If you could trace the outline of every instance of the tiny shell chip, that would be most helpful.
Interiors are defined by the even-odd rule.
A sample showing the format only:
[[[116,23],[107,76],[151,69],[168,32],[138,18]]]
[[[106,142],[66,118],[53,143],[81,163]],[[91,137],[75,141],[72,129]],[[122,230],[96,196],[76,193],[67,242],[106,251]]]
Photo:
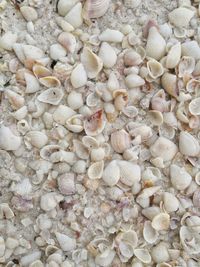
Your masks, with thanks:
[[[74,250],[76,247],[76,241],[75,239],[68,236],[67,235],[56,232],[55,234],[58,242],[63,251],[67,251],[66,252]]]
[[[198,155],[200,151],[200,148],[199,143],[195,137],[194,137],[190,134],[187,132],[183,131],[180,133],[179,140],[179,146],[180,152],[184,155],[194,157]]]
[[[178,151],[178,149],[176,145],[171,141],[168,139],[164,137],[159,137],[154,144],[150,147],[150,151],[153,157],[160,157],[165,161],[169,161],[173,159],[175,155]]]
[[[118,161],[114,160],[112,161],[108,164],[104,170],[103,175],[102,177],[104,181],[107,185],[111,187],[117,184],[120,178],[120,169],[118,165],[117,166],[117,162]]]
[[[121,182],[128,186],[132,186],[135,183],[140,181],[141,177],[141,171],[140,166],[135,164],[131,162],[121,160],[117,162],[120,168],[120,178]]]
[[[48,89],[43,92],[38,96],[38,100],[41,102],[50,104],[54,105],[58,105],[62,99],[64,95],[62,90],[57,88],[51,88],[49,89]]]
[[[152,226],[155,230],[159,231],[163,230],[167,230],[169,228],[170,222],[170,216],[166,213],[160,213],[154,217],[152,221]]]

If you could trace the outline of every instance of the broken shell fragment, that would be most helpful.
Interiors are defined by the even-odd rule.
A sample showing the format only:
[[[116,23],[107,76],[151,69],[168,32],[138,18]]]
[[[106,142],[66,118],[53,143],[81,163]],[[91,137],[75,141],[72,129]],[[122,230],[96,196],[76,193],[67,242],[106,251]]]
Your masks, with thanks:
[[[7,127],[2,124],[0,126],[0,148],[9,151],[13,151],[18,150],[21,145],[21,137],[14,135],[12,131],[11,131],[9,127]]]
[[[174,164],[173,163],[170,167],[170,173],[171,181],[174,187],[178,190],[185,190],[190,184],[192,180],[192,178],[189,173],[188,173],[182,168]]]
[[[87,74],[85,69],[83,65],[84,64],[78,64],[73,70],[71,73],[71,77],[70,78],[72,85],[74,88],[78,88],[83,86],[86,85],[87,81]]]
[[[6,97],[7,97],[9,102],[13,108],[13,109],[17,109],[16,110],[22,107],[23,106],[24,106],[25,99],[23,98],[25,97],[23,97],[17,93],[9,89],[8,88],[5,92]]]
[[[84,120],[84,129],[86,134],[90,136],[96,136],[102,132],[106,124],[106,120],[105,122],[103,115],[103,111],[101,110],[99,110]]]
[[[66,32],[62,32],[58,37],[58,42],[70,53],[74,53],[76,48],[76,39],[74,35],[70,33]]]
[[[57,88],[51,88],[49,89],[48,89],[43,92],[38,96],[38,100],[41,102],[50,104],[54,105],[58,105],[62,99],[64,95],[62,90]]]
[[[152,227],[157,231],[167,230],[169,228],[170,222],[170,216],[166,213],[160,213],[154,217],[152,221]]]
[[[38,64],[34,64],[32,69],[34,74],[38,79],[43,77],[50,76],[51,76],[51,71],[47,69],[47,68],[42,65]]]
[[[175,9],[171,12],[170,12],[168,16],[170,23],[176,26],[182,28],[182,27],[186,27],[188,26],[190,21],[194,15],[194,11],[193,11],[188,8],[182,7],[178,7],[180,8]]]
[[[135,164],[131,162],[121,160],[117,162],[120,169],[120,178],[121,182],[128,186],[132,186],[135,183],[140,181],[141,177],[141,171],[140,166]]]
[[[179,140],[179,146],[180,152],[184,155],[194,157],[198,155],[200,151],[200,148],[199,143],[196,138],[191,135],[190,133],[183,131],[180,133]]]
[[[104,165],[104,161],[100,161],[96,162],[90,165],[90,167],[88,169],[88,177],[93,180],[96,179],[100,179],[102,177]]]
[[[112,161],[108,164],[104,170],[102,177],[104,181],[108,186],[112,187],[117,184],[120,178],[120,169],[118,165],[117,166],[117,162],[118,161],[114,160]]]
[[[28,73],[24,73],[24,77],[26,84],[26,88],[25,93],[31,94],[29,93],[34,93],[40,90],[40,85],[38,81],[33,75]]]
[[[195,59],[193,57],[187,56],[183,56],[180,61],[178,67],[178,76],[180,77],[184,77],[184,75],[186,75],[190,74],[194,71],[195,65]]]
[[[115,132],[111,134],[111,145],[114,150],[118,153],[123,153],[126,149],[130,148],[131,144],[131,140],[129,135],[126,131],[122,129],[123,130],[115,131]]]
[[[100,49],[99,50],[99,56],[103,62],[104,67],[107,68],[112,68],[115,64],[117,60],[117,56],[115,51],[112,46],[107,43],[108,42],[103,42],[101,45]]]
[[[47,135],[39,131],[29,131],[26,135],[25,137],[27,141],[31,143],[34,146],[38,148],[41,148],[47,144],[48,140],[48,139]]]
[[[165,72],[164,71],[162,64],[161,64],[156,60],[152,60],[154,59],[150,60],[147,63],[147,67],[149,75],[151,78],[156,79],[161,76],[163,76],[161,75]]]

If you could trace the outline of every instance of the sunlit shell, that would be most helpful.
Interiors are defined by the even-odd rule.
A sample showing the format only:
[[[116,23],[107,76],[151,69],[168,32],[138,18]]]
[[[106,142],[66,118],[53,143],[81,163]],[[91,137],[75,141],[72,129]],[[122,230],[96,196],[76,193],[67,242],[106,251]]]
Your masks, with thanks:
[[[62,32],[58,37],[58,42],[70,53],[74,53],[76,48],[76,39],[74,35],[68,32]]]
[[[166,213],[161,213],[157,215],[153,218],[152,222],[152,226],[155,230],[159,231],[163,230],[167,230],[169,228],[170,222],[170,216]]]
[[[75,133],[81,133],[79,132],[83,131],[83,125],[82,120],[83,122],[83,116],[79,114],[77,115],[75,115],[71,117],[68,120],[67,118],[66,125],[67,129]]]
[[[50,104],[54,105],[58,105],[62,99],[64,95],[62,90],[57,88],[51,88],[49,89],[48,89],[44,91],[38,96],[38,100],[41,102]]]
[[[103,175],[102,177],[104,181],[107,185],[112,187],[113,186],[117,184],[120,178],[120,169],[118,165],[117,166],[117,162],[118,161],[114,160],[112,161],[108,164],[104,170]]]
[[[173,163],[170,167],[170,175],[171,181],[174,187],[178,190],[185,190],[190,184],[192,180],[192,179],[191,175],[182,168],[174,164]]]
[[[195,65],[195,59],[192,57],[187,56],[183,56],[180,61],[178,67],[178,76],[180,77],[184,77],[185,74],[190,74],[194,71]]]
[[[163,122],[163,116],[161,112],[157,110],[152,110],[148,112],[148,117],[151,123],[154,125],[158,126],[162,124]]]
[[[117,131],[111,134],[111,145],[114,150],[118,153],[122,153],[127,149],[129,148],[131,144],[131,140],[129,135],[126,131],[122,129],[123,130]]]
[[[149,264],[151,261],[151,256],[148,250],[146,249],[140,248],[138,248],[134,250],[134,255],[142,262],[146,264]]]
[[[172,74],[167,72],[166,74],[165,72],[161,79],[161,82],[163,87],[168,94],[176,98],[178,97],[177,79],[176,75]]]
[[[147,63],[147,66],[148,72],[151,78],[156,79],[161,76],[162,76],[163,72],[164,74],[164,69],[162,65],[163,64],[161,64],[156,60],[151,59],[151,61],[150,59]]]
[[[48,139],[47,135],[39,131],[31,131],[27,133],[25,137],[27,141],[31,143],[34,146],[38,148],[41,148],[47,144],[48,140]]]
[[[179,139],[179,147],[180,151],[183,155],[190,156],[194,157],[198,155],[200,151],[200,148],[199,143],[196,138],[191,135],[190,133],[182,131],[180,134]]]
[[[121,160],[117,162],[120,169],[120,178],[121,182],[125,184],[125,185],[132,186],[135,182],[139,182],[141,178],[141,173],[140,166],[135,164],[131,162]]]
[[[158,234],[157,232],[152,226],[150,221],[145,221],[143,229],[143,236],[146,242],[150,244],[151,244],[155,243],[158,238]]]
[[[91,136],[95,136],[101,133],[103,130],[106,124],[106,120],[105,122],[103,115],[103,111],[101,110],[99,110],[89,117],[84,120],[84,129],[87,135]]]
[[[52,76],[47,76],[45,77],[39,78],[40,83],[45,86],[49,88],[54,87],[59,87],[61,85],[60,82],[56,77]]]
[[[98,77],[97,76],[101,70],[103,66],[103,62],[100,57],[98,57],[93,51],[86,47],[85,46],[81,55],[81,61],[87,73],[88,77],[92,79],[96,77]]]
[[[104,165],[104,161],[100,161],[98,162],[92,163],[88,169],[88,177],[93,180],[94,179],[100,179],[102,177]]]
[[[175,68],[178,64],[181,58],[181,45],[179,41],[177,44],[173,45],[167,55],[166,60],[166,67],[170,69],[171,69]]]
[[[104,15],[107,11],[109,7],[110,1],[111,0],[102,0],[104,1],[98,0],[86,0],[83,9],[83,17],[86,21],[92,18],[98,18]]]

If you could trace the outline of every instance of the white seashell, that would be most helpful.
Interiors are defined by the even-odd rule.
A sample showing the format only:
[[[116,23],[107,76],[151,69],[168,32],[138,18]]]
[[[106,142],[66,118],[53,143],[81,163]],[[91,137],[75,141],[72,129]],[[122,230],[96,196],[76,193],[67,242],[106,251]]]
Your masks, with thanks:
[[[13,49],[13,44],[15,44],[17,40],[17,34],[15,33],[13,33],[9,31],[7,32],[3,35],[0,38],[0,48],[10,51]]]
[[[78,115],[74,115],[68,119],[67,118],[66,124],[66,128],[71,131],[75,133],[81,133],[79,132],[83,131],[83,116],[79,114]]]
[[[22,45],[23,52],[26,59],[31,59],[36,61],[44,57],[44,52],[39,48],[35,46],[31,45]],[[14,46],[13,47],[14,49]]]
[[[138,114],[138,109],[134,106],[127,106],[122,109],[122,113],[128,117],[129,118],[133,118],[137,116]]]
[[[40,90],[40,85],[38,81],[33,75],[28,73],[24,73],[24,76],[26,84],[26,88],[25,93],[29,94],[30,93],[34,93]]]
[[[198,142],[197,139],[187,132],[182,131],[180,134],[179,139],[179,146],[180,152],[184,155],[194,157],[198,155],[200,151],[200,147]]]
[[[115,252],[115,251],[110,248],[107,248],[107,249],[102,252],[102,253],[97,255],[95,259],[95,263],[99,265],[99,266],[106,267],[110,265],[111,264],[112,264],[114,258],[116,253]]]
[[[158,238],[158,233],[152,226],[150,221],[145,221],[143,229],[143,236],[146,242],[150,244],[151,244],[155,243]]]
[[[136,66],[142,63],[142,59],[140,54],[133,50],[127,50],[129,51],[125,52],[124,57],[124,62],[126,66]]]
[[[112,187],[117,184],[120,178],[120,169],[118,165],[117,166],[117,162],[118,161],[114,160],[112,161],[108,164],[104,170],[102,177],[102,178],[107,185],[111,187]]]
[[[169,25],[168,23],[164,23],[166,24],[159,25],[160,34],[166,39],[168,39],[172,34],[172,29]]]
[[[53,153],[58,152],[61,150],[61,147],[57,145],[47,145],[43,147],[40,151],[40,157],[45,160],[50,161],[50,158]]]
[[[54,152],[54,153],[50,155],[50,161],[53,163],[63,162],[67,162],[68,164],[72,165],[74,164],[76,159],[75,154],[74,152],[64,151],[65,150],[60,150],[56,152]]]
[[[76,190],[74,178],[75,178],[73,173],[66,173],[58,177],[58,188],[61,193],[65,195],[70,195],[74,194]]]
[[[89,150],[84,146],[84,142],[83,145],[80,141],[76,140],[73,140],[74,150],[77,156],[82,159],[88,159],[89,157]]]
[[[145,84],[145,80],[138,75],[136,74],[130,74],[125,78],[125,82],[128,88],[130,89],[142,86]]]
[[[135,183],[140,181],[141,177],[141,173],[140,166],[132,163],[133,162],[123,161],[121,160],[117,162],[117,163],[120,169],[120,181],[126,185],[131,186]]]
[[[20,11],[22,15],[25,19],[27,21],[33,21],[37,20],[38,16],[37,12],[36,11],[33,7],[27,6],[22,6],[21,8],[20,6]]]
[[[134,255],[133,248],[128,242],[125,242],[121,241],[118,246],[119,248],[120,253],[124,258],[124,260],[122,260],[126,262]]]
[[[149,264],[151,261],[151,256],[148,250],[147,249],[137,248],[138,249],[134,249],[134,255],[142,262],[146,264]]]
[[[166,60],[166,68],[171,69],[175,68],[178,64],[181,58],[181,45],[179,41],[178,43],[172,46],[167,55]]]
[[[176,9],[175,9],[171,12],[168,15],[169,20],[171,24],[175,25],[176,27],[180,27],[180,28],[188,26],[190,21],[194,15],[194,11],[193,11],[190,9],[184,7],[180,7]]]
[[[62,18],[59,17],[55,18],[55,19],[58,25],[59,26],[61,27],[63,31],[68,32],[72,32],[74,31],[74,27],[69,23],[65,20]],[[67,2],[65,0],[63,1]]]
[[[124,35],[119,31],[117,30],[107,29],[103,31],[99,36],[99,40],[103,42],[109,42],[118,43],[122,42]]]
[[[38,148],[41,148],[47,144],[48,140],[48,139],[47,135],[39,131],[31,131],[26,134],[25,139],[29,142],[34,146]]]
[[[40,83],[46,87],[50,88],[53,87],[58,87],[62,84],[60,82],[56,77],[52,76],[45,76],[47,77],[43,77],[39,78]]]
[[[188,173],[182,168],[181,168],[174,164],[173,163],[170,167],[170,174],[171,182],[176,189],[179,190],[185,190],[190,184],[192,180],[192,178],[189,173]]]
[[[19,43],[14,43],[13,45],[13,49],[18,59],[23,63],[24,63],[26,58],[25,59],[25,55],[23,49],[23,45]]]
[[[78,174],[85,174],[86,172],[86,168],[87,168],[86,164],[88,164],[83,160],[79,160],[75,162],[73,166],[72,171]]]
[[[20,120],[19,122],[18,120],[17,127],[18,131],[24,135],[30,130],[30,126],[26,120]]]
[[[51,74],[51,71],[42,65],[38,64],[34,64],[32,69],[34,74],[38,79],[43,77],[50,76],[51,76],[52,72]]]
[[[76,247],[76,239],[70,237],[64,234],[62,234],[57,232],[55,233],[56,237],[56,238],[62,250],[67,252],[70,251],[74,250]]]
[[[73,109],[74,110],[78,109],[83,106],[83,99],[82,94],[75,91],[71,91],[73,92],[70,92],[67,98],[67,100],[69,107]]]
[[[31,267],[44,267],[44,264],[39,260],[37,260],[33,262],[28,266]]]
[[[47,103],[53,105],[58,105],[62,99],[64,95],[62,90],[57,88],[52,88],[48,89],[42,92],[37,98],[40,102]]]
[[[32,186],[29,179],[27,178],[25,179],[24,179],[20,182],[15,185],[14,186],[12,190],[13,191],[17,194],[21,196],[29,195],[30,194],[32,190]]]
[[[159,60],[165,55],[166,49],[166,43],[163,37],[161,36],[156,27],[151,27],[149,30],[148,39],[147,37],[146,51],[146,55],[153,58],[157,60]]]
[[[74,53],[76,48],[76,39],[74,35],[70,33],[66,32],[62,32],[58,37],[58,42],[70,53]]]
[[[154,262],[156,263],[160,263],[169,261],[169,256],[168,249],[165,243],[163,242],[161,242],[156,245],[157,246],[152,247],[151,251],[151,255]]]
[[[93,180],[96,179],[100,179],[102,177],[104,166],[104,161],[97,161],[99,162],[92,163],[88,169],[88,177]]]
[[[157,231],[168,230],[170,223],[170,216],[166,213],[160,213],[154,217],[152,221],[152,224],[151,224],[153,228]]]
[[[7,127],[2,124],[0,126],[0,148],[5,150],[8,151],[13,151],[18,150],[21,145],[21,137],[14,135],[12,131],[11,131],[9,127]]]
[[[157,61],[157,60],[152,59],[147,62],[147,67],[150,78],[151,76],[154,79],[156,79],[161,76],[163,75],[164,71],[162,64]]]
[[[140,125],[142,126],[135,127],[131,130],[129,131],[130,135],[135,137],[136,139],[139,135],[139,138],[141,138],[141,141],[147,141],[152,135],[152,129],[148,126],[144,125]]]
[[[59,0],[58,3],[57,7],[58,11],[58,14],[62,16],[65,16],[73,7],[78,1],[79,0],[67,0],[69,1],[63,0]]]
[[[170,212],[174,212],[174,211],[178,210],[179,206],[179,202],[178,200],[172,193],[164,192],[163,198],[165,210],[170,213]],[[182,177],[179,178],[182,179]]]
[[[159,137],[155,142],[150,148],[150,151],[153,157],[160,157],[164,160],[162,161],[169,161],[173,159],[175,155],[178,151],[178,149],[176,145],[171,141],[168,139],[164,137]]]
[[[98,18],[104,15],[107,11],[109,7],[110,1],[111,0],[86,0],[83,9],[83,18],[87,20],[89,20],[91,18]]]
[[[84,129],[86,134],[90,136],[96,136],[102,132],[103,131],[106,124],[106,121],[104,119],[102,110],[99,110],[84,120]]]
[[[177,79],[177,76],[173,74],[167,72],[162,76],[161,81],[162,86],[168,94],[176,98],[178,97]]]
[[[78,88],[83,86],[86,85],[87,81],[87,74],[85,69],[83,65],[83,63],[82,65],[81,63],[77,65],[73,70],[71,74],[70,80],[71,80],[72,85],[74,88]]]
[[[62,125],[65,125],[66,121],[71,117],[77,113],[72,109],[67,106],[63,105],[59,105],[56,109],[53,114],[53,119],[58,123]]]
[[[112,133],[111,136],[111,145],[115,152],[116,151],[118,153],[123,153],[126,149],[130,148],[131,144],[131,140],[129,135],[126,131],[122,129],[122,130],[117,131]]]
[[[93,137],[89,136],[83,136],[82,141],[82,142],[84,145],[86,147],[91,150],[92,149],[98,148],[99,145],[97,140]]]
[[[54,60],[59,60],[64,57],[65,57],[67,53],[65,48],[61,45],[59,44],[52,44],[50,47],[49,51],[50,55],[50,57]]]
[[[184,77],[185,74],[191,74],[193,71],[195,67],[195,59],[192,57],[183,56],[180,61],[179,63],[178,70],[178,76],[180,77]]]
[[[189,108],[190,113],[193,115],[200,115],[200,97],[193,99],[189,104],[188,108]]]
[[[15,92],[9,89],[7,89],[6,91],[5,89],[5,94],[8,99],[9,103],[11,104],[12,108],[17,110],[18,109],[22,107],[23,105],[24,107],[24,101],[25,103],[24,97],[23,97]]]
[[[161,112],[157,110],[152,110],[148,112],[148,117],[150,121],[153,125],[159,126],[163,124],[163,116]]]
[[[98,148],[93,148],[91,151],[91,155],[90,153],[91,160],[95,162],[95,161],[99,161],[103,160],[105,156],[105,152],[104,148],[100,147]]]
[[[195,60],[199,60],[200,58],[200,48],[197,42],[193,40],[194,41],[189,41],[184,43],[181,45],[182,51],[182,56],[188,56],[194,58]]]
[[[41,251],[37,250],[34,250],[30,252],[24,256],[23,255],[20,259],[20,265],[25,266],[30,266],[31,263],[35,261],[40,259],[41,257]],[[26,241],[27,247],[28,245]]]
[[[15,216],[12,210],[7,203],[1,203],[0,206],[0,219],[5,219],[3,218],[7,219],[10,219],[14,217]]]
[[[117,59],[117,55],[115,51],[112,46],[107,43],[108,42],[103,42],[101,45],[100,49],[99,50],[99,56],[103,62],[104,67],[107,68],[112,68],[116,63]]]
[[[49,192],[51,193],[47,193],[41,196],[40,202],[40,206],[42,210],[47,211],[49,211],[53,209],[57,206],[57,202],[55,198],[55,193],[53,192]]]
[[[120,85],[119,86],[119,82],[114,72],[111,72],[109,76],[108,83],[107,81],[107,86],[110,91],[113,91],[119,89]]]
[[[82,11],[82,5],[80,2],[78,3],[69,11],[65,17],[65,20],[69,23],[75,28],[77,28],[81,26],[83,22]]]
[[[103,67],[103,63],[101,58],[100,58],[88,48],[86,47],[84,47],[81,56],[81,61],[86,71],[88,78],[92,79],[97,77],[97,76],[102,69]]]
[[[200,251],[199,238],[198,240],[197,233],[190,228],[185,226],[181,226],[179,234],[180,234],[180,240],[183,247],[186,253],[191,254],[198,254]]]

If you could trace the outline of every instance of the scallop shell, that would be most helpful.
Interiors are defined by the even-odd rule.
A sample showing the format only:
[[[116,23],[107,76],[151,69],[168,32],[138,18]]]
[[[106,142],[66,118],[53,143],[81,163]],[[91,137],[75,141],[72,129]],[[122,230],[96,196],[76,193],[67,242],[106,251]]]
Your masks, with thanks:
[[[194,11],[193,11],[188,8],[182,7],[180,7],[173,10],[173,11],[168,14],[168,16],[170,23],[176,26],[181,28],[186,27],[188,26],[190,21],[194,15]]]
[[[181,45],[179,41],[177,44],[173,45],[167,55],[166,60],[166,68],[171,69],[175,68],[178,64],[181,58]]]
[[[184,155],[194,157],[198,155],[200,151],[199,141],[198,143],[197,139],[187,132],[182,131],[180,134],[179,139],[179,146],[180,152]]]
[[[150,221],[145,221],[143,229],[143,236],[146,242],[150,244],[154,244],[157,240],[159,235],[158,234],[158,233],[152,226]]]
[[[40,83],[45,86],[49,88],[54,87],[58,87],[62,84],[60,82],[56,77],[52,76],[47,76],[45,77],[39,78]]]
[[[87,135],[91,136],[95,136],[101,133],[103,130],[106,124],[106,123],[103,117],[103,113],[102,110],[99,110],[92,115],[86,119],[84,121],[84,129]]]
[[[121,160],[117,162],[120,169],[120,178],[121,182],[128,186],[132,186],[135,183],[140,181],[141,177],[141,173],[140,166],[135,164],[131,162]]]
[[[157,231],[168,230],[168,229],[170,225],[170,216],[166,213],[160,213],[154,217],[152,221],[152,224],[151,224],[153,228]]]
[[[122,130],[117,131],[111,134],[111,145],[116,152],[119,153],[123,153],[126,149],[130,148],[131,144],[131,140],[129,135],[126,131],[122,129]]]
[[[74,35],[68,32],[62,32],[58,37],[58,42],[70,53],[74,53],[76,48],[76,39]]]
[[[30,131],[26,134],[25,139],[26,137],[26,141],[30,142],[32,145],[38,148],[41,148],[47,144],[48,140],[48,139],[47,135],[39,131]]]
[[[173,163],[170,167],[170,175],[171,181],[174,187],[178,190],[185,190],[190,184],[192,180],[192,178],[190,174],[186,172],[183,168],[181,168],[178,166],[174,164]]]
[[[102,69],[103,67],[103,63],[100,57],[99,57],[88,48],[86,47],[84,47],[81,56],[81,61],[87,73],[87,76],[91,79],[96,78],[99,73]]]
[[[87,74],[85,69],[83,65],[83,64],[79,63],[81,64],[79,64],[75,67],[71,73],[71,77],[70,78],[72,85],[74,88],[78,88],[83,86],[86,85],[87,81]]]
[[[38,100],[41,102],[50,104],[54,105],[58,105],[62,99],[64,95],[62,90],[57,88],[51,88],[49,89],[48,89],[44,91],[38,96]]]
[[[88,169],[88,177],[93,180],[96,179],[100,179],[102,177],[104,166],[104,161],[97,161],[99,162],[92,163]]]
[[[2,124],[0,126],[0,148],[7,151],[13,151],[18,150],[21,145],[21,137],[14,135],[12,131],[11,131],[9,127],[7,127]]]
[[[118,161],[114,160],[112,161],[108,164],[104,170],[102,177],[104,181],[108,186],[112,187],[117,184],[120,178],[120,169],[118,165],[117,166],[117,162]]]
[[[157,110],[152,110],[148,112],[148,117],[150,121],[153,125],[159,126],[163,124],[163,116],[161,112]]]
[[[170,95],[176,98],[178,97],[178,90],[177,83],[177,79],[176,75],[169,73],[164,73],[164,74],[161,79],[161,83],[166,92]]]
[[[134,250],[134,255],[142,262],[146,264],[152,263],[151,262],[151,256],[148,250],[146,249],[140,248],[138,248]]]
[[[88,20],[92,18],[98,18],[102,16],[107,12],[108,8],[109,8],[110,0],[86,0],[83,9],[83,18],[86,20]]]
[[[149,75],[151,78],[156,79],[161,76],[162,76],[164,72],[164,68],[163,68],[162,64],[161,64],[156,60],[152,59],[147,62],[147,67]]]

